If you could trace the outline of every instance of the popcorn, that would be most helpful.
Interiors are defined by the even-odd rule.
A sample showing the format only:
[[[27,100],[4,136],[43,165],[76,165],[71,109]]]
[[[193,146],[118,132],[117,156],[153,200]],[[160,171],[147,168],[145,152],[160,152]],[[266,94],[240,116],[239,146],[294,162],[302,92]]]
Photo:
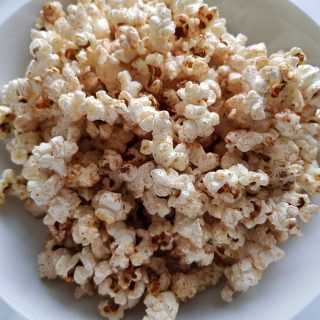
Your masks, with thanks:
[[[7,196],[15,195],[24,201],[25,208],[36,218],[42,218],[49,231],[44,250],[38,257],[38,269],[40,278],[57,279],[76,284],[74,295],[78,299],[98,293],[103,298],[98,307],[100,314],[108,319],[121,320],[127,311],[143,300],[146,306],[145,320],[175,320],[180,302],[185,302],[223,279],[227,282],[221,293],[223,301],[231,302],[237,293],[246,291],[258,283],[267,267],[273,262],[280,261],[285,253],[278,246],[294,235],[302,236],[300,221],[309,223],[318,212],[318,207],[312,204],[308,196],[320,192],[320,170],[314,165],[319,149],[320,129],[320,68],[308,65],[305,54],[297,48],[268,55],[266,45],[262,43],[247,45],[247,38],[241,34],[234,36],[228,33],[225,19],[220,17],[217,8],[204,4],[202,0],[159,0],[155,1],[115,0],[79,0],[64,9],[60,1],[52,1],[44,5],[33,29],[30,50],[32,57],[24,78],[13,80],[4,86],[0,108],[0,138],[8,140],[6,146],[14,163],[21,166],[21,173],[6,169],[0,182],[0,203],[4,203]]]
[[[98,165],[101,167],[109,166],[110,170],[115,171],[119,170],[122,166],[123,164],[123,160],[120,154],[113,150],[107,149],[105,149],[104,152],[103,156],[101,160],[99,160]]]
[[[173,148],[173,141],[172,137],[168,136],[164,138],[158,138],[154,141],[150,143],[144,140],[141,148],[141,152],[148,155],[152,153],[155,160],[158,164],[164,167],[168,167],[172,166],[175,170],[184,171],[187,166],[189,161],[186,148],[184,144],[180,144]]]
[[[97,264],[96,265],[94,268],[94,280],[95,284],[100,285],[108,276],[112,274],[112,269],[108,261],[105,260]]]
[[[9,107],[18,115],[22,115],[28,109],[27,107],[31,106],[38,99],[41,94],[41,83],[36,80],[30,80],[26,78],[18,78],[20,79],[13,80],[3,87],[2,93],[3,95],[3,104]]]
[[[2,178],[0,181],[0,203],[3,204],[5,203],[6,197],[6,193],[5,195],[6,190],[14,185],[16,181],[16,177],[14,171],[10,169],[6,169],[3,173]]]
[[[207,80],[198,85],[187,81],[185,88],[179,89],[178,94],[181,100],[175,107],[177,114],[184,116],[187,120],[182,120],[181,124],[176,125],[179,137],[182,141],[193,142],[198,137],[205,137],[211,135],[214,131],[213,127],[219,125],[219,115],[214,112],[210,112],[206,109],[217,101],[216,100],[222,95],[219,87],[213,80]]]
[[[225,275],[231,284],[227,285],[223,291],[222,296],[224,300],[228,302],[232,301],[234,292],[245,291],[250,287],[256,285],[261,278],[262,272],[269,264],[275,261],[279,261],[283,256],[283,251],[276,247],[268,250],[264,250],[260,248],[256,248],[258,255],[253,258],[246,258],[235,264],[225,270]],[[261,263],[261,265],[257,263]]]
[[[10,123],[15,116],[11,113],[10,107],[0,106],[0,138],[4,139],[8,137],[10,134],[12,129]]]
[[[124,307],[113,303],[108,300],[101,302],[98,307],[101,315],[106,318],[112,320],[118,320],[123,318],[124,312]]]
[[[226,147],[230,150],[234,148],[236,148],[242,152],[247,152],[254,149],[255,147],[263,142],[263,137],[261,134],[254,132],[248,132],[244,130],[239,130],[237,131],[233,131],[229,132],[225,139],[227,143]]]
[[[113,104],[116,103],[105,92],[99,91],[97,94],[98,99],[91,97],[86,98],[84,93],[80,91],[78,91],[69,94],[61,95],[59,102],[59,104],[64,114],[68,116],[73,121],[77,121],[82,117],[86,115],[89,121],[93,121],[100,120],[105,121],[109,124],[113,125],[117,120],[118,116],[114,108],[115,108]]]
[[[79,164],[75,164],[68,167],[68,172],[67,176],[66,181],[67,186],[75,188],[80,187],[91,187],[97,183],[100,179],[100,177],[98,173],[98,167],[95,163],[90,162],[88,166],[84,167]]]
[[[39,276],[42,278],[52,279],[56,279],[58,275],[57,275],[55,267],[62,256],[63,256],[69,253],[66,249],[61,248],[54,251],[49,250],[51,251],[42,252],[38,257],[38,268]]]
[[[6,146],[7,150],[11,153],[11,160],[16,164],[21,165],[25,163],[27,161],[28,157],[28,153],[32,151],[33,148],[37,146],[40,142],[41,141],[39,136],[38,133],[34,132],[24,132],[26,133],[21,133],[15,138],[10,141]]]
[[[34,58],[29,65],[27,71],[27,76],[30,78],[37,76],[44,76],[49,69],[58,65],[59,59],[59,55],[55,54],[53,48],[48,42],[43,39],[34,39],[30,46],[30,53]]]
[[[149,260],[153,253],[153,248],[152,248],[150,236],[148,232],[142,229],[138,229],[136,233],[137,237],[141,238],[141,240],[139,244],[135,246],[135,251],[130,257],[131,262],[136,268],[136,266],[140,266],[149,262]]]
[[[149,214],[154,215],[158,214],[161,218],[167,215],[171,212],[171,210],[166,200],[156,196],[153,192],[149,190],[150,191],[145,192],[144,196],[143,197],[143,203],[145,208],[148,212]]]
[[[320,169],[316,168],[312,165],[308,165],[304,173],[300,176],[298,181],[302,189],[304,189],[307,193],[311,195],[315,195],[318,191],[320,187],[319,181]]]
[[[152,222],[149,228],[149,233],[151,237],[151,241],[153,246],[155,246],[162,251],[171,250],[173,246],[174,235],[174,231],[173,227],[170,222],[169,222],[165,219],[157,217],[159,216],[155,216],[152,218]],[[150,265],[153,261],[151,257]]]
[[[146,312],[146,316],[144,316],[143,320],[162,319],[169,319],[167,320],[175,319],[179,306],[173,293],[168,291],[158,294],[157,296],[147,295],[143,303],[147,306]]]
[[[64,182],[59,175],[52,175],[50,178],[32,181],[32,180],[28,181],[27,185],[27,189],[30,194],[31,199],[35,201],[36,204],[40,206],[45,205],[47,205],[49,202],[63,187]]]
[[[171,11],[166,7],[164,3],[157,3],[154,8],[155,11],[153,16],[151,17],[149,25],[150,30],[149,39],[152,49],[159,52],[165,52],[171,48],[168,45],[175,32],[175,26],[171,19]]]
[[[199,266],[206,266],[210,265],[213,261],[214,257],[213,247],[209,244],[205,244],[203,247],[199,248],[194,245],[191,241],[183,238],[180,238],[177,242],[177,248],[174,252],[175,256],[180,257],[180,263],[184,265],[190,265],[195,262]]]
[[[75,209],[79,206],[80,200],[75,193],[68,189],[63,189],[49,201],[48,206],[48,215],[44,219],[45,223],[53,225],[54,222],[65,223],[68,217],[70,217]]]
[[[119,38],[119,42],[116,47],[120,47],[115,49],[114,56],[121,61],[125,63],[129,63],[136,59],[139,56],[141,56],[147,53],[147,51],[142,40],[140,38],[139,34],[136,29],[130,26],[120,26],[116,33],[116,37]]]
[[[198,280],[196,276],[192,274],[191,275],[187,275],[182,273],[178,273],[173,276],[172,281],[172,290],[175,294],[178,300],[182,302],[184,302],[192,298],[197,294],[198,290]]]
[[[49,143],[42,143],[38,146],[34,147],[32,151],[33,155],[29,159],[29,161],[26,165],[26,167],[37,167],[44,169],[49,169],[63,177],[67,176],[67,167],[66,162],[70,161],[72,156],[77,152],[78,148],[77,144],[66,142],[61,136],[53,138]]]
[[[77,287],[76,287],[74,295],[75,297],[75,299],[81,299],[83,297],[88,296],[92,296],[94,293],[94,289],[91,285],[90,283],[86,283],[85,285],[81,285]]]
[[[179,301],[184,302],[194,297],[197,293],[201,292],[207,288],[207,287],[215,285],[219,280],[221,276],[221,271],[217,266],[213,265],[209,267],[204,267],[198,268],[188,273],[182,273],[180,272],[173,275],[172,280],[172,284],[171,288],[174,293]]]
[[[36,218],[43,218],[45,215],[45,210],[43,207],[37,206],[33,200],[29,198],[29,199],[26,200],[24,204],[24,208],[28,211]]]
[[[53,23],[61,17],[65,15],[64,14],[63,7],[61,3],[57,1],[53,1],[48,3],[43,7],[43,16],[45,20],[51,23]]]
[[[95,207],[96,207],[95,213],[97,217],[101,220],[106,222],[107,224],[111,224],[117,221],[125,220],[127,215],[130,211],[132,207],[130,202],[124,201],[122,195],[118,193],[108,192],[110,191],[104,191],[106,192],[101,191],[96,197],[94,201],[96,203]]]
[[[188,239],[196,246],[201,248],[203,245],[203,228],[202,230],[203,223],[200,219],[192,220],[186,217],[182,217],[178,216],[176,218],[175,227],[175,231],[181,235],[182,236]]]
[[[313,67],[309,65],[303,65],[298,67],[298,71],[297,71],[301,78],[301,86],[300,88],[302,92],[303,97],[305,100],[307,105],[308,104],[314,106],[318,106],[319,101],[319,97],[320,75],[319,68]]]
[[[242,195],[244,187],[248,187],[253,191],[257,191],[262,186],[267,186],[269,182],[269,176],[263,172],[251,172],[241,164],[229,168],[231,169],[220,170],[206,174],[203,180],[204,184],[211,195],[214,197],[220,198],[224,201],[228,203],[233,203],[240,199]]]
[[[63,279],[66,279],[67,281],[68,273],[73,271],[79,260],[79,253],[78,253],[73,255],[69,254],[65,254],[61,256],[60,257],[56,263],[55,266],[55,271],[57,275],[58,276]]]
[[[282,112],[275,115],[275,126],[282,136],[289,138],[294,138],[297,133],[301,128],[300,121],[300,116],[299,116],[290,110],[288,109]]]

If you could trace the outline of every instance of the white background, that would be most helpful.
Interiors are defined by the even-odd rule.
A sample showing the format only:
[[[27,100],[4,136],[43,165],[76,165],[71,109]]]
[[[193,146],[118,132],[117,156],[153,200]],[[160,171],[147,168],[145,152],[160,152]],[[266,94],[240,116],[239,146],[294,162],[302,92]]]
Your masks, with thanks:
[[[320,0],[290,0],[298,6],[316,21],[320,24]],[[309,306],[300,314],[293,320],[315,320],[320,319],[320,296]],[[4,304],[0,300],[0,320],[24,320],[19,316],[12,311]],[[290,319],[282,319],[285,320],[292,320]],[[9,1],[11,0],[6,0]],[[247,319],[250,320],[252,319]]]

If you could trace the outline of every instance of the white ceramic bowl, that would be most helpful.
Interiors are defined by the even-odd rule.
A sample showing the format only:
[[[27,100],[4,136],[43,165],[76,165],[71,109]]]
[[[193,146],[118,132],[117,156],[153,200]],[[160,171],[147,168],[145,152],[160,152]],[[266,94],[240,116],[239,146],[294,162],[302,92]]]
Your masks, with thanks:
[[[56,282],[43,282],[38,279],[36,268],[37,255],[41,250],[46,231],[40,221],[36,221],[26,212],[18,201],[13,199],[0,209],[0,297],[19,313],[29,320],[89,320],[100,319],[97,313],[97,299],[93,298],[77,301],[73,299],[72,287]],[[283,261],[273,265],[268,269],[259,285],[240,297],[232,304],[228,305],[221,302],[218,289],[209,290],[181,307],[178,320],[234,320],[249,320],[253,319],[268,320],[290,320],[320,293],[320,253],[318,247],[320,242],[319,217],[312,224],[303,227],[304,235],[302,239],[292,239],[285,247],[286,255]],[[286,0],[218,0],[213,2],[220,7],[222,15],[228,18],[229,29],[234,33],[241,32],[247,34],[251,43],[263,41],[267,43],[271,52],[296,46],[302,47],[310,58],[311,63],[316,64],[320,53],[320,30],[313,21]],[[11,79],[23,75],[28,59],[29,31],[43,1],[6,0],[0,4],[0,37],[1,41],[0,60],[0,87]],[[1,144],[0,170],[12,166],[5,150]],[[143,308],[129,313],[125,319],[130,320],[142,319]],[[29,2],[13,14],[11,13],[25,2]],[[313,201],[320,203],[320,196]]]

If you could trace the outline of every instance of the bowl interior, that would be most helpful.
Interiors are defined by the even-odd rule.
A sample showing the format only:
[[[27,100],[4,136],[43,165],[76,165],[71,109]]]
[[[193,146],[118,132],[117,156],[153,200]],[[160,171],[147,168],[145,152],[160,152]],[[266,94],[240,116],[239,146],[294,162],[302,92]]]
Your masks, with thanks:
[[[11,199],[1,208],[0,229],[0,296],[20,314],[31,320],[51,320],[62,319],[75,320],[100,319],[96,310],[98,298],[91,298],[78,301],[73,299],[72,288],[58,282],[43,282],[38,279],[36,268],[37,255],[43,247],[43,242],[46,232],[40,221],[34,220],[17,200]],[[259,285],[241,296],[230,306],[221,302],[218,289],[209,290],[181,307],[178,319],[183,320],[232,320],[236,317],[239,320],[255,319],[258,309],[260,320],[268,319],[290,319],[300,311],[320,293],[320,278],[317,273],[320,268],[320,256],[318,248],[320,241],[319,223],[320,219],[316,218],[313,224],[303,227],[304,237],[300,239],[293,239],[285,247],[286,255],[283,261],[273,265],[268,269]],[[249,43],[266,42],[271,53],[281,49],[288,49],[294,46],[300,46],[307,54],[311,63],[319,65],[320,49],[320,34],[318,26],[304,14],[286,0],[217,0],[208,2],[218,5],[222,15],[228,19],[229,30],[234,33],[243,33],[249,36]],[[7,41],[0,51],[1,70],[0,77],[0,86],[17,77],[23,77],[24,71],[29,59],[28,48],[30,42],[29,31],[41,6],[46,1],[34,0],[25,5],[0,26],[0,38]],[[1,149],[0,171],[11,166],[8,155],[2,143]],[[141,309],[129,312],[125,319],[132,320],[142,319],[143,310]],[[320,197],[316,197],[313,202],[320,203]]]

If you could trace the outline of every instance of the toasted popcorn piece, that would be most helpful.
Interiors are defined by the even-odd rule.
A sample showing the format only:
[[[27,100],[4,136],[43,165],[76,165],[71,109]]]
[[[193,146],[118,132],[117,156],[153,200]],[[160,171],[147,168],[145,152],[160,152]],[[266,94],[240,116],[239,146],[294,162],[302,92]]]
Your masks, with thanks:
[[[7,169],[3,171],[2,178],[0,181],[0,203],[3,204],[5,203],[6,199],[6,195],[5,193],[7,189],[11,187],[14,183],[16,179],[16,177],[14,171],[11,169]]]
[[[112,171],[116,171],[120,169],[121,168],[123,164],[123,160],[121,155],[115,151],[110,149],[105,149],[104,152],[102,159],[101,160],[100,159],[98,163],[100,167],[105,167],[107,164]]]
[[[9,195],[12,195],[18,197],[19,199],[24,201],[25,200],[29,197],[29,194],[27,190],[26,180],[21,176],[17,176],[14,180],[14,182],[9,190]]]
[[[194,143],[188,148],[190,151],[189,159],[191,163],[197,167],[200,172],[206,172],[211,171],[215,169],[219,166],[220,160],[220,156],[217,154],[209,152],[210,153],[206,153],[203,148],[201,144],[198,144]]]
[[[297,145],[291,140],[287,139],[289,138],[279,137],[273,144],[273,145],[264,148],[264,153],[268,155],[270,157],[282,163],[284,163],[289,164],[294,162],[298,159],[299,155],[299,149]]]
[[[166,169],[155,169],[151,171],[151,175],[153,182],[153,189],[157,195],[161,197],[165,197],[173,193],[174,189],[184,191],[182,190],[191,191],[195,190],[194,184],[193,186],[194,177],[190,175],[186,174],[180,174],[176,171],[172,169],[164,170]]]
[[[188,275],[189,274],[178,273],[173,275],[172,280],[172,284],[171,289],[176,296],[179,302],[184,302],[192,298],[197,294],[198,290],[198,280],[196,276],[192,274]]]
[[[116,304],[113,302],[109,300],[105,300],[105,301],[100,302],[98,308],[100,312],[101,316],[111,320],[119,320],[123,318],[124,314],[124,307]]]
[[[41,83],[35,80],[30,80],[27,78],[18,78],[20,79],[13,80],[3,87],[2,91],[3,99],[3,103],[7,106],[11,108],[16,114],[21,115],[26,111],[24,107],[31,106],[38,99],[41,94]]]
[[[146,162],[138,168],[137,174],[134,180],[127,183],[127,185],[129,189],[133,194],[135,198],[142,198],[143,194],[146,189],[150,189],[152,186],[152,180],[151,173],[154,168],[155,168],[155,164],[152,162]]]
[[[151,238],[148,232],[142,229],[138,229],[136,232],[137,237],[138,237],[142,238],[139,244],[135,246],[135,252],[133,252],[130,256],[131,263],[136,267],[141,265],[146,264],[149,262],[150,258],[154,252],[152,243],[151,242]]]
[[[100,191],[100,193],[95,196],[95,205],[96,211],[95,209],[95,214],[100,220],[104,221],[108,224],[111,224],[117,221],[125,220],[128,214],[132,208],[132,205],[128,202],[124,200],[122,194],[118,193],[115,193],[107,191]]]
[[[31,199],[38,205],[40,206],[45,205],[47,205],[52,198],[63,188],[64,181],[59,175],[55,174],[50,177],[50,178],[37,181],[28,180],[27,189],[30,194]]]
[[[80,200],[76,193],[69,189],[63,188],[60,192],[51,199],[48,204],[48,215],[45,217],[44,222],[49,225],[53,225],[56,222],[65,223],[68,218],[72,216],[73,213],[80,204]]]
[[[215,131],[213,127],[219,125],[219,115],[214,112],[209,112],[207,108],[215,103],[216,99],[220,98],[221,94],[219,86],[213,80],[207,80],[198,85],[191,82],[187,82],[185,88],[178,90],[179,98],[183,100],[176,104],[175,108],[178,114],[183,116],[188,120],[182,120],[182,125],[177,125],[177,129],[180,139],[189,143],[194,141],[198,137],[205,137],[211,135]]]
[[[69,271],[73,271],[79,260],[79,253],[78,253],[73,255],[71,254],[67,254],[61,255],[55,265],[55,271],[57,275],[63,279],[67,279]]]
[[[148,294],[144,300],[144,304],[147,306],[146,312],[146,316],[144,316],[143,320],[164,319],[171,320],[175,319],[178,311],[179,305],[176,300],[175,296],[171,291],[167,291],[161,293],[155,296]]]
[[[45,208],[37,205],[35,203],[32,199],[28,198],[25,202],[24,204],[24,208],[28,211],[36,218],[43,218],[45,215]]]
[[[311,65],[302,65],[298,67],[298,73],[301,79],[301,86],[300,88],[302,92],[302,94],[307,104],[309,104],[313,106],[318,106],[319,100],[320,77],[320,73],[319,68],[310,66]]]
[[[149,190],[144,193],[143,200],[143,205],[150,215],[154,215],[158,214],[161,218],[167,215],[171,212],[171,210],[166,200],[158,197],[151,191]]]
[[[290,138],[294,138],[294,137],[300,129],[301,128],[300,123],[300,116],[288,109],[287,109],[282,112],[275,115],[275,126],[282,136]]]
[[[94,289],[90,283],[86,283],[86,284],[76,287],[74,294],[75,299],[79,300],[80,299],[86,296],[93,296],[94,294]]]
[[[315,195],[319,192],[320,184],[320,169],[312,165],[308,165],[305,172],[300,176],[298,181],[300,185],[307,193],[311,195]]]
[[[72,236],[74,241],[79,244],[86,245],[92,244],[100,237],[98,229],[99,223],[98,219],[94,216],[93,211],[94,210],[88,210],[87,208],[83,208],[85,210],[85,214],[83,216],[79,217],[77,221],[73,223],[72,232]],[[77,215],[77,210],[81,210],[82,208],[78,207],[73,215]]]
[[[214,264],[205,267],[201,267],[191,272],[197,277],[198,281],[198,292],[202,292],[203,291],[207,288],[217,284],[220,279],[222,275],[222,270],[220,267],[213,263]]]
[[[250,190],[254,191],[258,191],[261,186],[267,186],[269,182],[269,178],[268,175],[262,172],[252,172],[240,164],[224,170],[219,170],[216,172],[212,172],[205,175],[203,181],[207,189],[212,196],[219,197],[228,203],[232,203],[240,199],[244,187],[249,187]]]
[[[155,216],[153,217],[152,218],[152,222],[149,227],[149,233],[151,238],[151,242],[153,246],[155,246],[160,250],[164,251],[171,250],[173,246],[174,234],[174,229],[170,222],[164,218],[158,217],[159,216]],[[152,265],[152,261],[150,261],[150,265]]]
[[[177,247],[173,254],[180,258],[180,263],[186,265],[190,265],[193,263],[197,263],[198,266],[206,266],[211,264],[214,258],[214,251],[212,245],[208,244],[205,244],[200,248],[196,246],[189,240],[182,237],[177,240]]]
[[[146,54],[147,50],[145,49],[143,41],[140,38],[139,34],[136,29],[131,26],[120,26],[118,30],[117,30],[115,34],[118,39],[115,46],[114,52],[114,56],[121,61],[125,63],[129,63],[136,59],[139,56]]]
[[[94,268],[94,278],[93,278],[96,285],[100,285],[105,279],[113,273],[112,269],[108,261],[104,260],[96,264]]]
[[[157,3],[154,8],[155,11],[153,16],[151,18],[149,24],[150,32],[149,37],[149,41],[151,44],[151,48],[159,52],[165,52],[169,50],[170,38],[172,38],[175,32],[175,26],[172,20],[171,15],[171,11],[162,3]]]
[[[61,248],[54,251],[49,250],[44,252],[40,253],[38,257],[38,270],[40,278],[55,279],[58,277],[55,267],[60,258],[68,253],[67,249]]]
[[[101,283],[98,288],[98,293],[103,296],[107,295],[114,299],[114,302],[122,306],[126,305],[127,301],[127,296],[125,290],[121,289],[116,281],[116,280],[111,277],[109,277]]]
[[[113,99],[109,96],[103,91],[98,91],[96,94],[97,98],[91,97],[86,98],[85,92],[79,91],[74,92],[61,95],[59,101],[59,105],[64,114],[69,117],[73,121],[78,121],[81,117],[86,116],[89,121],[94,121],[99,120],[104,121],[111,125],[113,125],[118,120],[118,115],[115,109],[116,105],[121,103],[120,101]]]
[[[168,136],[164,138],[159,138],[152,142],[147,141],[143,141],[141,148],[141,152],[148,155],[152,153],[155,160],[158,164],[166,168],[171,167],[175,169],[180,171],[184,171],[188,165],[189,161],[186,148],[184,144],[180,144],[173,148],[173,141],[172,137]]]
[[[229,132],[225,139],[226,143],[226,147],[230,150],[234,148],[236,148],[242,152],[247,152],[251,150],[254,150],[255,147],[263,142],[263,137],[261,134],[254,132],[250,131],[250,132],[243,130],[236,130],[238,131],[233,131]]]
[[[136,239],[136,235],[134,230],[127,228],[124,222],[117,222],[107,226],[107,230],[108,234],[114,238],[115,238],[115,243],[112,245],[113,249],[112,256],[110,260],[110,263],[113,268],[118,268],[124,269],[128,268],[130,261],[130,256],[134,251],[134,244]]]
[[[94,272],[94,268],[96,264],[96,260],[89,247],[85,247],[79,256],[80,261],[82,262],[83,266],[77,266],[75,269],[74,276],[74,280],[77,284],[81,285],[85,285],[87,283],[88,279],[92,277]]]
[[[30,53],[34,58],[29,65],[27,70],[27,74],[29,78],[40,76],[44,76],[50,68],[57,66],[60,60],[58,55],[54,53],[54,49],[48,42],[43,39],[34,39],[30,46]]]
[[[86,188],[91,187],[97,183],[100,179],[100,177],[98,171],[98,166],[94,163],[89,161],[89,165],[85,167],[80,164],[76,164],[70,165],[68,167],[68,173],[66,179],[66,184],[68,187],[77,188],[82,187]]]
[[[0,105],[0,139],[2,140],[6,138],[10,135],[12,131],[12,127],[11,124],[15,117],[15,115],[14,115],[9,107],[3,106]]]
[[[58,1],[53,1],[44,5],[42,15],[43,13],[43,18],[48,22],[53,23],[61,17],[65,16],[64,15],[63,7],[61,3]]]
[[[202,194],[195,189],[192,183],[189,183],[187,189],[188,190],[181,190],[179,196],[172,195],[168,200],[168,206],[174,208],[176,211],[176,213],[181,213],[191,218],[193,218],[203,215],[203,208],[204,202],[203,204]]]
[[[25,132],[18,135],[13,139],[6,145],[7,150],[11,153],[11,160],[16,164],[21,165],[25,163],[28,159],[28,155],[32,150],[35,147],[40,143],[40,138],[38,133],[36,132]]]
[[[282,250],[276,247],[272,247],[271,249],[264,250],[258,247],[253,247],[253,251],[252,254],[255,254],[250,258],[246,258],[228,268],[226,268],[224,272],[230,284],[226,286],[222,294],[222,296],[226,302],[230,302],[233,300],[233,296],[234,292],[246,291],[252,286],[256,285],[261,278],[263,270],[272,262],[281,260],[284,254]]]
[[[236,250],[240,248],[244,245],[246,240],[245,237],[245,230],[240,226],[231,226],[229,227],[225,222],[223,223],[219,223],[213,226],[212,229],[212,233],[214,241],[220,246],[226,246],[230,248],[232,250]]]
[[[230,287],[232,286],[226,285],[221,292],[221,296],[222,300],[229,303],[233,302],[234,298],[235,291],[234,293],[234,290]]]
[[[179,301],[184,302],[194,297],[198,293],[204,291],[208,287],[215,285],[219,280],[221,278],[222,272],[220,268],[213,264],[209,266],[205,267],[198,268],[194,270],[187,274],[183,273],[177,273],[173,275],[171,289],[176,296]]]
[[[49,169],[55,172],[61,176],[67,176],[67,167],[66,163],[70,161],[72,157],[78,150],[78,146],[74,143],[70,143],[66,141],[60,136],[51,139],[49,143],[42,143],[38,146],[37,146],[32,150],[33,156],[29,158],[30,167],[40,166],[38,168]]]
[[[195,220],[177,214],[175,220],[175,232],[176,232],[185,238],[189,239],[193,244],[199,248],[203,247],[204,236],[204,232],[203,227],[204,223],[202,219],[195,219]]]

